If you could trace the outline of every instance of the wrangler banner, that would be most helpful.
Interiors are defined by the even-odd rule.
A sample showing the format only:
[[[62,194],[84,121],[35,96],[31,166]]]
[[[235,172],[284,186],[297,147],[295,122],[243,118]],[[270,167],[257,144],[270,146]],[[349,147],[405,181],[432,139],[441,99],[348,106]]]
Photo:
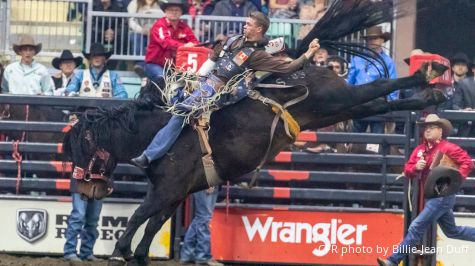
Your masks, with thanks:
[[[394,213],[372,212],[331,212],[253,209],[237,208],[231,208],[227,215],[225,209],[215,209],[211,225],[212,235],[212,254],[217,260],[236,261],[245,261],[275,263],[315,264],[360,265],[374,265],[377,257],[388,256],[402,239],[403,235],[403,215]]]
[[[0,252],[7,252],[36,253],[43,254],[62,254],[65,242],[65,238],[64,234],[67,227],[67,220],[72,208],[72,202],[62,202],[39,200],[16,200],[0,199],[0,208],[2,211],[2,217],[0,220],[0,233],[2,241],[0,241]],[[97,229],[99,234],[94,249],[94,255],[105,255],[109,256],[113,251],[116,241],[124,232],[128,221],[135,210],[139,205],[135,203],[115,203],[105,202],[103,205]],[[152,257],[170,258],[171,224],[169,219],[157,234],[154,239],[151,246],[149,255]],[[142,224],[133,240],[131,245],[135,248],[143,235],[145,226]],[[77,244],[79,249],[80,243]]]

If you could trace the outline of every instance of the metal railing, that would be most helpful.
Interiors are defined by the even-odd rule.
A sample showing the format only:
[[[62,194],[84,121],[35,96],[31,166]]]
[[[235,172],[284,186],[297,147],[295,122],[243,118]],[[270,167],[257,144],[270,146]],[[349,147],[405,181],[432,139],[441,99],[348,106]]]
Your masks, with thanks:
[[[101,43],[114,52],[112,59],[127,60],[143,60],[149,39],[147,35],[142,35],[133,31],[129,27],[129,19],[134,18],[151,25],[160,17],[152,14],[141,14],[122,12],[113,12],[93,11],[93,0],[3,0],[0,4],[0,50],[5,54],[13,55],[12,45],[18,38],[19,34],[31,34],[37,42],[41,42],[43,46],[40,56],[57,56],[64,49],[69,49],[78,54],[84,50],[88,51],[91,43],[97,42]],[[181,17],[192,28],[200,42],[213,41],[218,34],[232,35],[242,33],[246,18],[242,17],[208,16],[199,16],[193,17],[186,15]],[[279,37],[284,37],[287,46],[292,49],[298,47],[299,41],[305,34],[301,34],[312,27],[317,20],[281,19],[271,18],[271,24],[267,34],[270,38]],[[364,31],[345,37],[343,41],[360,41]]]

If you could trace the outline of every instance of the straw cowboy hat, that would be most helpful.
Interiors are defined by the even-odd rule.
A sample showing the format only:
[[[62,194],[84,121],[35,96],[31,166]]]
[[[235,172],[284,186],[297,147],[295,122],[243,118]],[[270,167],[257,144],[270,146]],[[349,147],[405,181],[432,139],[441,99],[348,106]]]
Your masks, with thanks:
[[[52,60],[52,64],[54,68],[59,69],[62,62],[67,61],[74,61],[76,65],[76,67],[82,64],[83,60],[83,58],[81,57],[74,57],[71,51],[69,50],[63,50],[60,56],[61,57],[56,57]]]
[[[13,49],[16,54],[19,55],[21,48],[25,47],[26,46],[33,47],[35,51],[35,55],[39,53],[40,52],[42,48],[42,44],[40,43],[36,43],[31,35],[20,35],[18,43],[14,44],[13,45]]]
[[[113,51],[106,51],[106,50],[102,44],[98,43],[93,43],[90,48],[90,52],[88,53],[85,51],[83,51],[83,55],[88,59],[90,59],[91,56],[105,56],[106,58],[107,59],[111,57],[113,53]]]
[[[182,10],[183,13],[186,13],[188,9],[188,6],[185,1],[181,0],[161,0],[159,5],[160,7],[163,11],[170,6],[179,6]]]
[[[367,29],[366,35],[365,35],[361,37],[366,39],[369,38],[379,37],[383,38],[385,42],[391,39],[391,34],[388,32],[383,32],[381,26],[374,26]]]
[[[449,136],[453,129],[453,127],[450,121],[446,119],[441,118],[435,114],[430,114],[426,116],[426,118],[421,122],[417,122],[417,124],[421,126],[430,125],[436,125],[442,128],[443,132],[443,137],[445,137]]]

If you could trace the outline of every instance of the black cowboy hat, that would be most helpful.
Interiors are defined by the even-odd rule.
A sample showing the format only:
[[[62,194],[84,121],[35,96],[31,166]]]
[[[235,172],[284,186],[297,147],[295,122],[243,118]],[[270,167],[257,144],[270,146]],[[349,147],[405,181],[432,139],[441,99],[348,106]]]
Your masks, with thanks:
[[[451,66],[456,65],[454,64],[461,63],[467,65],[467,68],[470,64],[470,61],[468,57],[465,53],[457,53],[451,58],[450,63],[451,61]]]
[[[90,52],[88,53],[85,51],[83,51],[83,55],[88,59],[92,56],[105,56],[106,58],[107,59],[111,57],[113,53],[113,51],[106,51],[106,50],[102,44],[98,43],[93,43],[90,48]]]
[[[57,57],[53,58],[52,63],[53,67],[57,69],[60,69],[60,64],[65,61],[74,61],[76,65],[76,67],[82,64],[83,60],[83,58],[81,57],[74,57],[71,51],[69,50],[63,50],[60,56],[61,57]]]
[[[379,37],[383,38],[385,42],[391,39],[391,33],[387,32],[383,32],[381,26],[375,26],[368,28],[365,35],[361,37],[366,39],[369,38]]]
[[[420,122],[415,123],[421,126],[430,125],[428,124],[436,125],[442,128],[443,134],[442,132],[443,137],[446,137],[450,135],[453,129],[453,127],[450,121],[446,119],[440,118],[438,115],[434,114],[430,114],[426,116],[424,120]]]
[[[427,180],[425,184],[424,193],[425,198],[429,198],[442,197],[452,195],[458,192],[462,183],[463,179],[459,171],[455,168],[447,166],[442,166],[440,165],[433,168],[430,172],[428,176]]]
[[[170,6],[179,6],[182,10],[183,13],[186,13],[188,9],[188,6],[186,2],[182,0],[161,0],[159,5],[160,7],[163,11]]]

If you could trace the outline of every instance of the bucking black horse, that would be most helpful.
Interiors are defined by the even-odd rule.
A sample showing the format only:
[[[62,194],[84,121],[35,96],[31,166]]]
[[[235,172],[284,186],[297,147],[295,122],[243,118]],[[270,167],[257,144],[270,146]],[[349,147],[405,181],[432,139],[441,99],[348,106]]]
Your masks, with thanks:
[[[269,84],[284,82],[288,85],[297,85],[287,88],[259,88],[261,94],[280,103],[284,103],[305,93],[306,87],[310,93],[305,100],[287,109],[300,125],[302,130],[319,128],[350,119],[358,119],[397,110],[417,110],[443,102],[445,98],[442,92],[429,88],[429,81],[445,72],[447,68],[437,63],[426,63],[413,76],[392,80],[380,79],[368,84],[357,86],[350,86],[329,69],[307,65],[303,70],[286,77],[270,77],[263,82]],[[147,172],[150,182],[146,196],[131,218],[124,233],[118,240],[108,265],[146,265],[148,261],[148,252],[152,240],[165,221],[171,217],[180,203],[184,201],[187,195],[208,187],[202,162],[202,153],[197,133],[188,125],[183,130],[176,142],[165,156],[153,162]],[[97,159],[90,172],[102,171],[103,175],[110,175],[118,162],[128,162],[132,158],[139,155],[148,145],[157,131],[166,124],[171,115],[156,106],[160,104],[160,92],[151,86],[143,91],[137,100],[118,107],[100,110],[96,113],[80,119],[65,136],[63,145],[65,153],[69,154],[74,165],[86,169],[99,150],[108,152],[110,156],[105,160]],[[269,132],[275,115],[270,107],[248,97],[237,103],[213,112],[210,119],[209,143],[213,151],[213,158],[219,176],[224,180],[234,181],[243,175],[253,171],[265,155],[270,139]],[[394,91],[408,88],[421,88],[422,98],[386,102],[383,97]],[[270,150],[270,159],[291,142],[284,129],[283,123],[278,124]],[[131,250],[131,242],[137,228],[149,219],[144,235],[133,254]],[[336,1],[346,7],[352,2],[356,5],[366,1]],[[331,7],[328,12],[334,12]],[[381,23],[375,20],[373,24]]]

